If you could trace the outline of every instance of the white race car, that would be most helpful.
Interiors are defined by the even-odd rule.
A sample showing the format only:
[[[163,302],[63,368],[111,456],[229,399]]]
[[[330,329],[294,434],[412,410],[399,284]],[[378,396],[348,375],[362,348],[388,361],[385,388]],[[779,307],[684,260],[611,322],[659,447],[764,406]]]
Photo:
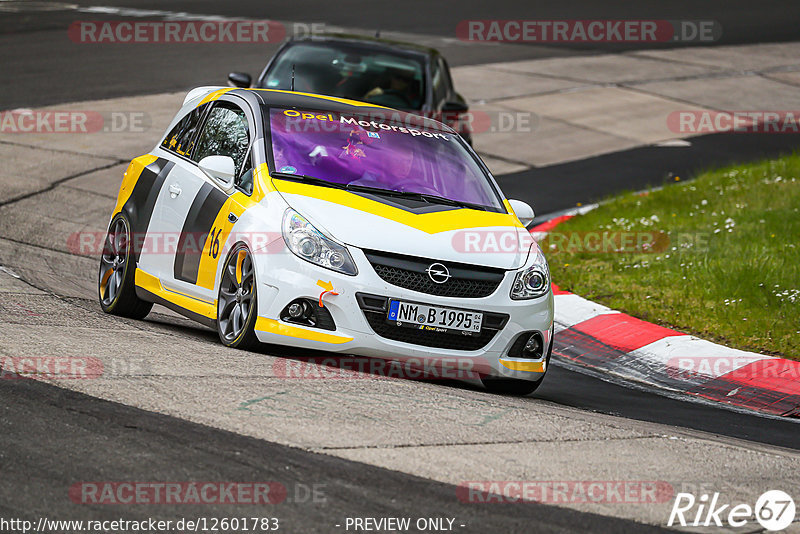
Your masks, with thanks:
[[[553,339],[553,299],[547,262],[525,227],[534,217],[529,205],[505,199],[484,163],[454,130],[436,121],[355,101],[287,91],[205,87],[190,91],[162,141],[150,153],[133,159],[124,176],[105,241],[98,280],[100,304],[105,312],[142,319],[157,302],[216,329],[225,346],[247,348],[259,342],[426,364],[447,359],[465,363],[490,390],[522,394],[536,390],[547,370]]]

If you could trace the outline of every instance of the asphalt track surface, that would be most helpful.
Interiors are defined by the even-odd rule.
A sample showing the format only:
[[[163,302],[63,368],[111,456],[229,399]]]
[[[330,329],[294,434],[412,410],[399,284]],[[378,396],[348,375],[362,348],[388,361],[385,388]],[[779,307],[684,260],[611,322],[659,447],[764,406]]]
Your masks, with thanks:
[[[414,516],[457,516],[468,526],[461,531],[526,532],[647,531],[651,526],[550,506],[495,505],[490,508],[459,505],[452,486],[380,468],[289,447],[90,397],[54,386],[27,380],[0,380],[0,517],[118,518],[120,511],[113,507],[74,507],[63,495],[74,480],[170,480],[284,480],[287,484],[317,482],[327,484],[328,502],[321,506],[288,502],[275,512],[296,532],[313,532],[346,516],[382,516],[407,514],[412,509]],[[63,42],[66,25],[78,17],[70,12],[0,14],[0,52],[3,86],[0,109],[181,89],[200,84],[220,82],[228,70],[258,70],[271,48],[201,48],[189,44],[180,49],[117,47],[90,50]],[[387,16],[381,3],[364,4],[309,2],[276,3],[265,9],[263,3],[245,2],[235,5],[197,1],[180,3],[180,11],[296,21],[298,11],[305,19],[340,25],[452,37],[455,22],[467,18],[629,18],[716,19],[726,28],[721,44],[797,39],[796,18],[786,14],[797,5],[789,2],[762,3],[755,9],[750,2],[672,2],[667,10],[659,2],[578,4],[556,8],[550,3],[493,2],[490,6],[462,4],[456,17],[446,3],[424,3]],[[646,187],[711,166],[786,152],[798,146],[797,136],[759,136],[757,140],[749,136],[706,136],[693,139],[691,147],[642,148],[499,178],[506,194],[558,209],[597,200],[616,191]],[[797,423],[741,413],[616,384],[554,365],[534,399],[593,412],[690,429],[725,438],[739,439],[797,450]],[[444,48],[453,65],[594,52],[581,48],[503,45],[487,51],[456,44]],[[164,519],[194,515],[236,516],[240,509],[195,509],[161,507],[155,514]],[[161,2],[111,2],[84,4],[166,9]],[[585,175],[582,185],[571,190],[559,190],[557,177]],[[203,343],[216,344],[214,332],[198,329],[185,334]],[[151,509],[128,507],[126,518],[154,516]],[[40,253],[51,257],[57,277],[58,256],[43,248]],[[29,236],[5,233],[2,238],[25,242]],[[460,384],[438,384],[442,388],[470,388]]]
[[[277,516],[287,532],[331,532],[348,517],[404,517],[412,510],[415,517],[455,517],[462,526],[457,532],[485,532],[489,525],[494,532],[635,532],[661,532],[661,528],[550,506],[511,503],[481,507],[455,500],[456,488],[405,474],[253,439],[109,402],[27,380],[4,380],[0,387],[0,464],[3,468],[0,517],[25,518],[35,522],[38,517],[108,520],[120,518],[119,507],[105,505],[75,506],[63,496],[75,480],[117,480],[123,472],[128,480],[227,480],[280,481],[287,489],[287,501],[258,509],[258,516]],[[132,520],[157,516],[161,520],[177,520],[187,517],[253,517],[252,505],[210,505],[161,506],[156,513],[146,506],[125,507],[124,518]],[[308,502],[305,487],[313,487],[326,502]],[[26,440],[19,440],[23,427]]]
[[[528,202],[538,214],[543,206],[547,209],[541,211],[545,217],[552,213],[576,207],[577,203],[586,204],[601,201],[608,196],[625,191],[638,191],[675,182],[675,178],[688,179],[704,171],[721,166],[743,163],[794,152],[800,149],[800,134],[766,134],[755,136],[720,134],[711,134],[690,138],[690,146],[643,146],[590,158],[498,176],[497,180],[506,196]]]
[[[457,39],[456,26],[460,20],[487,19],[596,19],[715,20],[722,26],[722,36],[714,45],[791,41],[800,38],[796,22],[800,17],[800,4],[791,0],[768,0],[755,3],[748,0],[667,1],[658,0],[595,2],[585,0],[566,2],[503,0],[488,2],[429,2],[424,0],[404,1],[401,8],[389,9],[386,2],[374,2],[305,0],[288,2],[248,0],[237,2],[198,0],[175,2],[110,0],[79,0],[70,4],[82,7],[101,6],[120,7],[306,23],[320,23],[343,28],[356,28],[370,36],[377,29],[408,34],[407,39],[438,47],[453,66],[655,47],[651,44],[628,44],[600,43],[591,45],[515,44],[466,45]],[[72,10],[39,10],[29,6],[15,12],[11,2],[0,2],[10,7],[0,12],[0,57],[2,89],[0,110],[131,95],[185,90],[194,86],[224,84],[229,71],[259,73],[278,44],[222,44],[210,45],[108,44],[100,46],[69,41],[66,29],[75,20],[161,20],[158,16],[125,17],[117,14],[89,13]],[[672,42],[654,46],[671,47]]]

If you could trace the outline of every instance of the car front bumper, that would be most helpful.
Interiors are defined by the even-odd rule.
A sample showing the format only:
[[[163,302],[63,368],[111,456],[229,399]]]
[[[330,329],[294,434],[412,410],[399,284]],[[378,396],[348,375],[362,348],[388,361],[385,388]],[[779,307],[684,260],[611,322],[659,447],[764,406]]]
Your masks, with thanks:
[[[458,298],[437,296],[402,288],[388,283],[379,277],[361,250],[351,247],[350,251],[359,269],[357,276],[349,276],[319,267],[300,259],[287,250],[261,258],[256,253],[258,318],[254,329],[261,342],[316,350],[401,361],[435,366],[439,364],[471,371],[472,375],[489,375],[531,380],[538,380],[546,370],[545,356],[552,342],[553,302],[552,292],[534,300],[512,300],[509,295],[517,271],[507,271],[499,286],[491,295],[481,298]],[[380,327],[376,309],[365,310],[364,295],[481,312],[506,317],[503,326],[480,348],[463,348],[475,342],[464,343],[463,337],[456,334],[439,334],[453,337],[453,344],[437,347],[420,344],[414,340],[424,340],[425,333],[412,329],[402,328],[404,335],[395,337],[412,338],[412,342],[387,337],[376,332]],[[335,323],[335,330],[328,330],[295,324],[281,320],[281,312],[293,300],[303,298],[318,302],[325,289],[330,286],[335,294],[327,293],[321,298]],[[543,340],[543,357],[537,360],[509,357],[508,352],[521,333],[539,332]],[[386,329],[402,329],[387,323]]]

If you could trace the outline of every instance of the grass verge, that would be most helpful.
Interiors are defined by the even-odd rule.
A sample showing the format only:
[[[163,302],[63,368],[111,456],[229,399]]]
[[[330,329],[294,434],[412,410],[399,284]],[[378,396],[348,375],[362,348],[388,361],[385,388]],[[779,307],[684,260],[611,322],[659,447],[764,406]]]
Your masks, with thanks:
[[[795,155],[706,172],[693,181],[679,182],[645,194],[628,193],[608,200],[595,210],[562,223],[539,244],[549,259],[553,280],[560,287],[639,318],[737,348],[800,359],[800,155]]]

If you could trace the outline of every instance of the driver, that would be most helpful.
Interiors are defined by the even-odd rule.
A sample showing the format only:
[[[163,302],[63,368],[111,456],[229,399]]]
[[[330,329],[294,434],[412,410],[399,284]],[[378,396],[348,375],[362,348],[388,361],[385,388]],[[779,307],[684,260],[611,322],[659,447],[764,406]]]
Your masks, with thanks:
[[[413,107],[414,100],[416,99],[413,93],[414,78],[410,71],[403,69],[393,68],[388,71],[389,79],[388,88],[384,88],[380,86],[375,87],[366,93],[363,98],[367,100],[376,100],[376,96],[382,102],[392,100],[403,103],[394,107]]]

